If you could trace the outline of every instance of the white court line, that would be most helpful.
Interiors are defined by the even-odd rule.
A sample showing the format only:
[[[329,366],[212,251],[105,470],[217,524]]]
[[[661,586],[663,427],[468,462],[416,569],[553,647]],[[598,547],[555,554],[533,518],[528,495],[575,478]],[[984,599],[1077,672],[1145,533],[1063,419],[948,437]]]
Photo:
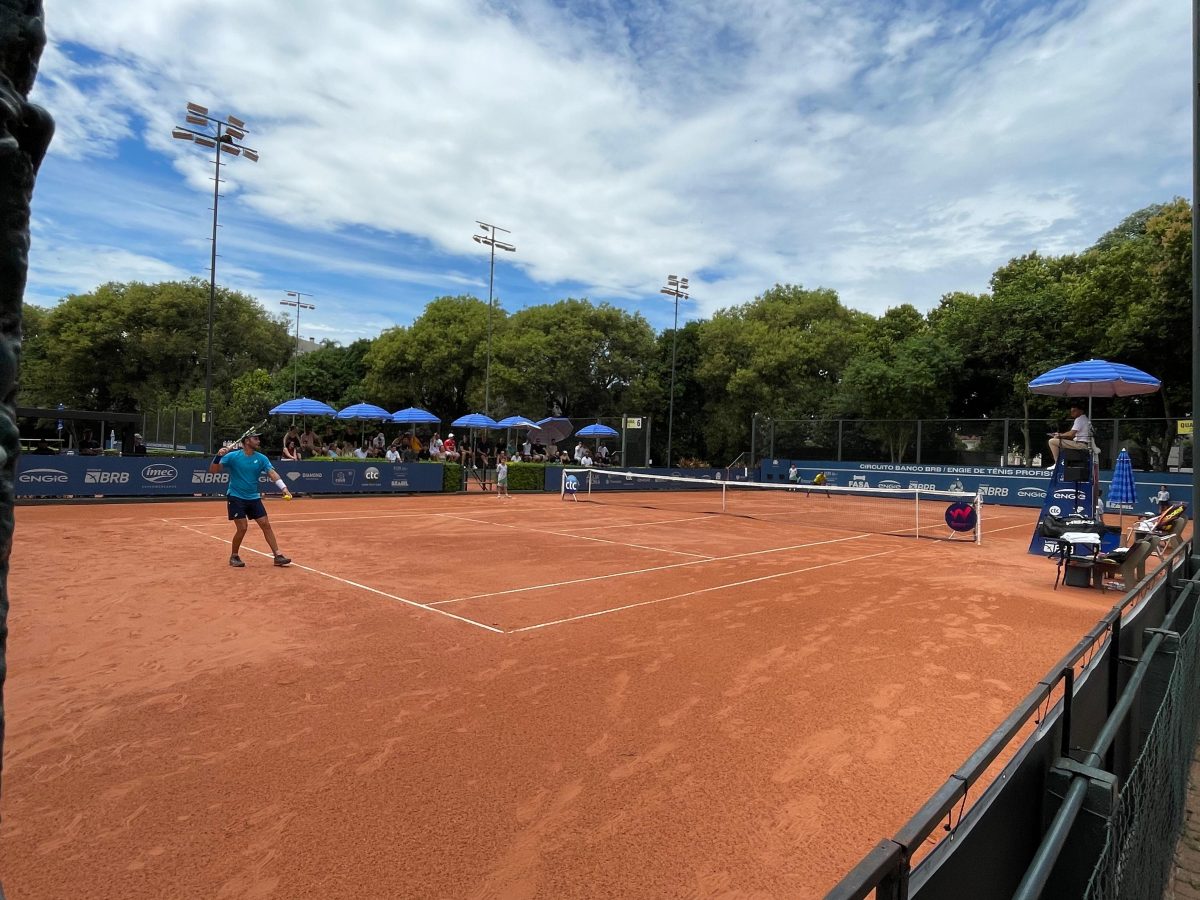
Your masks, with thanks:
[[[640,602],[524,627],[512,629],[506,633],[513,634],[534,630],[609,614],[720,590],[738,587],[826,568],[897,553],[901,550],[895,549],[862,556],[759,577],[732,583],[708,587],[657,599]]]
[[[872,536],[864,533],[847,537],[748,552],[722,557],[711,557],[706,559],[649,567],[643,569],[612,573],[532,586],[479,594],[433,602],[430,606],[437,606],[471,600],[546,589],[613,578],[635,575],[697,565],[707,562],[721,562],[743,558],[861,539]]]
[[[586,531],[653,526],[663,524],[672,524],[717,518],[718,514],[713,513],[680,519],[662,520],[611,525],[591,526],[582,526],[577,530]]]
[[[601,538],[567,532],[551,531],[537,531],[538,536],[548,535],[561,536],[586,541],[596,542],[646,550],[663,553],[695,557],[701,560],[709,560],[714,558],[703,554],[668,549],[618,541],[608,540]],[[516,529],[528,534],[528,524],[524,522],[518,525],[513,525],[504,523],[483,521],[465,516],[440,512],[440,516],[482,525]]]
[[[373,587],[349,580],[315,568],[293,562],[286,568],[298,568],[350,586],[358,588],[402,604],[434,613],[499,634],[506,634],[503,630],[383,591]],[[233,541],[213,535],[207,534],[187,525],[180,525],[179,527],[205,537],[217,540],[231,546]],[[271,554],[243,545],[242,550],[251,552],[269,559],[273,558]],[[163,519],[170,524],[169,520]]]

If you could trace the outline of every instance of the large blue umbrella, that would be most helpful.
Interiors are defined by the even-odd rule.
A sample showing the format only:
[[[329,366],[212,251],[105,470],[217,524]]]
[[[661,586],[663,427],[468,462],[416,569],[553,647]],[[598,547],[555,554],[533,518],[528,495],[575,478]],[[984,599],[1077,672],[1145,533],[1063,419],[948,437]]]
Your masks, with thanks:
[[[617,437],[618,433],[614,428],[598,423],[584,427],[575,433],[580,437]]]
[[[1131,459],[1127,451],[1123,447],[1117,458],[1107,496],[1107,504],[1110,508],[1116,506],[1119,512],[1119,523],[1123,518],[1123,514],[1126,508],[1135,506],[1137,502],[1136,486],[1134,478]]]
[[[359,403],[347,407],[337,412],[336,417],[340,419],[358,419],[387,420],[392,418],[392,414],[378,406],[366,403]]]
[[[1095,359],[1060,366],[1032,380],[1029,384],[1031,391],[1039,394],[1068,397],[1087,397],[1089,401],[1089,419],[1091,416],[1091,398],[1096,397],[1120,397],[1152,393],[1161,387],[1160,380],[1132,366]]]
[[[540,430],[540,426],[528,418],[518,415],[514,415],[498,421],[496,424],[498,428],[531,428]]]
[[[466,428],[480,428],[493,429],[497,428],[497,422],[485,414],[479,413],[474,413],[465,415],[455,420],[451,423],[451,427]]]
[[[391,420],[395,423],[403,424],[406,423],[414,423],[418,424],[429,423],[436,423],[441,421],[439,417],[432,413],[423,409],[415,407],[409,407],[392,413]]]
[[[336,414],[334,408],[322,402],[305,397],[301,397],[286,401],[270,410],[269,414],[294,415],[327,415],[332,416]]]

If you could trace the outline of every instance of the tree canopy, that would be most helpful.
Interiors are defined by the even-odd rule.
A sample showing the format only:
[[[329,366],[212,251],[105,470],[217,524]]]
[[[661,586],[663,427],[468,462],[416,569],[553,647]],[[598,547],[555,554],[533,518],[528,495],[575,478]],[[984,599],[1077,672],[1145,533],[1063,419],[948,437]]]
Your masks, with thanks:
[[[367,400],[390,409],[421,405],[447,418],[487,406],[493,415],[562,415],[584,419],[631,414],[654,422],[654,458],[663,456],[674,354],[674,454],[727,462],[748,449],[755,416],[785,420],[874,419],[868,439],[902,459],[913,443],[911,420],[1033,418],[1058,414],[1061,401],[1030,394],[1028,380],[1062,363],[1099,356],[1137,366],[1163,379],[1161,394],[1112,402],[1108,415],[1170,419],[1191,412],[1191,206],[1179,198],[1133,212],[1082,252],[1050,257],[1032,249],[997,268],[985,293],[949,292],[924,315],[913,302],[899,302],[878,317],[846,307],[833,289],[778,283],[748,301],[719,310],[709,318],[656,334],[642,315],[583,298],[566,298],[509,312],[471,296],[435,296],[416,321],[344,347],[329,342],[297,359],[286,322],[241,293],[218,289],[214,320],[213,383],[217,421],[251,418],[296,392],[340,406]],[[21,401],[29,406],[63,404],[99,410],[136,411],[203,403],[208,295],[206,281],[103,284],[91,293],[68,296],[52,308],[25,309]],[[1160,424],[1145,439],[1164,448],[1175,435]]]

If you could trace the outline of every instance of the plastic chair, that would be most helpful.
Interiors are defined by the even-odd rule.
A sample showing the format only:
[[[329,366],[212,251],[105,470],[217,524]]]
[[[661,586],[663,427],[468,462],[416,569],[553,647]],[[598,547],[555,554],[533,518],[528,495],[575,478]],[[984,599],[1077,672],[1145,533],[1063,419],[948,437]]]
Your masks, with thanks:
[[[1096,561],[1097,573],[1102,577],[1117,578],[1120,582],[1119,588],[1127,590],[1146,577],[1146,559],[1153,549],[1152,540],[1143,540],[1134,543],[1121,560],[1102,557]]]

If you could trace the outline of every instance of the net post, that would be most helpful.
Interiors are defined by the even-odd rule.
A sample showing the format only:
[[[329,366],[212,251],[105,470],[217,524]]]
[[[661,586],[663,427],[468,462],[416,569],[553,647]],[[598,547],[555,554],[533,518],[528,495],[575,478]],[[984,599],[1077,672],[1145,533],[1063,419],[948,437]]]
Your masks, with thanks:
[[[920,489],[915,489],[914,494],[915,536],[919,541],[921,536],[920,525]]]
[[[975,544],[981,544],[982,540],[982,502],[981,495],[977,492],[974,497],[972,502],[975,509]]]

